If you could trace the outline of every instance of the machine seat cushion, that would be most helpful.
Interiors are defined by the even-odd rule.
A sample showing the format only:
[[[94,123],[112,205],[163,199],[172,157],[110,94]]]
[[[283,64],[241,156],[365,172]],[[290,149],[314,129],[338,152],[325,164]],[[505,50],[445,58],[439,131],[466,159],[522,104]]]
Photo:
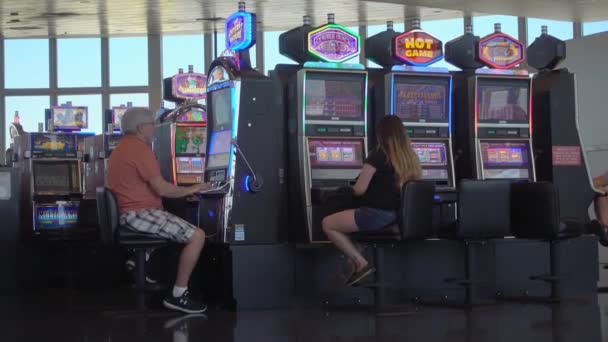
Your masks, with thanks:
[[[397,224],[392,224],[386,228],[379,231],[364,232],[360,232],[352,233],[351,236],[353,239],[362,242],[394,242],[401,241],[402,237],[400,229]]]
[[[161,245],[167,244],[168,240],[154,235],[136,232],[124,227],[119,227],[117,236],[117,240],[119,244],[124,245],[135,246],[140,245],[144,246]]]

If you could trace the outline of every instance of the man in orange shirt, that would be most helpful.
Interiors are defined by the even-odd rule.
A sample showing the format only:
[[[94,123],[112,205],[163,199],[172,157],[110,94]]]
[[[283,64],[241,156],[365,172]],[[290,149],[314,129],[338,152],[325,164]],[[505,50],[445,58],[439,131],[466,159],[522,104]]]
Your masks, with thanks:
[[[599,238],[601,244],[608,247],[608,196],[598,196],[595,201],[595,210],[598,222],[600,223],[603,229],[600,231]],[[593,181],[594,187],[598,189],[603,191],[608,192],[608,171],[602,175],[594,178]]]
[[[155,129],[154,115],[150,110],[143,108],[130,108],[123,116],[121,126],[123,137],[109,159],[108,172],[108,186],[117,199],[120,215],[120,224],[134,231],[156,235],[185,245],[181,253],[175,285],[171,294],[164,299],[163,304],[167,308],[189,313],[200,313],[206,311],[206,305],[197,302],[190,298],[187,288],[191,274],[198,260],[205,241],[204,231],[182,219],[163,210],[161,197],[180,198],[198,193],[209,188],[209,184],[199,184],[189,187],[179,187],[165,181],[161,175],[159,166],[151,147]]]

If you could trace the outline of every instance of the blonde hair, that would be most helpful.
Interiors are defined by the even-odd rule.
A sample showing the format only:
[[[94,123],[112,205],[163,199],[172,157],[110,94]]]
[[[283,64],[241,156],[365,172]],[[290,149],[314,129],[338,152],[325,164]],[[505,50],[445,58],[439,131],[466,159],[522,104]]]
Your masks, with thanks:
[[[397,185],[400,187],[410,180],[419,180],[422,176],[422,171],[418,155],[412,148],[410,139],[403,126],[400,119],[395,116],[385,116],[379,123],[377,128],[378,148],[380,151],[384,152],[389,162],[392,166],[395,172]]]

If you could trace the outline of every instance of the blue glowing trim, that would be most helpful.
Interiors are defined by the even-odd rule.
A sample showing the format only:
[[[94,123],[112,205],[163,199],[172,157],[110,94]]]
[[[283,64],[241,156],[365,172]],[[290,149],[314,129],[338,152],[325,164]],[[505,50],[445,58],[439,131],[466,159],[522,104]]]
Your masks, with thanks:
[[[394,115],[394,92],[395,76],[393,73],[391,76],[390,99],[390,115]]]
[[[448,119],[449,135],[452,136],[452,85],[453,81],[452,77],[449,78],[449,82],[448,95],[449,93],[448,102]]]
[[[236,12],[229,17],[226,21],[225,28],[225,42],[226,48],[235,51],[247,50],[255,44],[255,33],[256,29],[255,24],[256,21],[255,14],[248,12]],[[241,22],[241,37],[230,43],[231,31],[234,30],[239,21]]]
[[[432,73],[444,73],[449,74],[449,70],[447,68],[439,67],[430,67],[416,66],[402,65],[392,66],[392,71],[411,72]]]
[[[232,130],[231,135],[232,139],[236,139],[236,126],[235,128],[236,122],[235,118],[236,112],[236,101],[235,90],[234,85],[231,89],[232,107],[231,111],[232,117]],[[234,150],[235,148],[231,142],[230,154],[228,168],[228,173],[226,174],[230,175],[231,173],[234,157]]]
[[[304,63],[304,67],[306,68],[325,69],[337,69],[358,70],[365,70],[365,66],[361,64],[348,64],[329,62],[314,62],[310,61]]]
[[[249,183],[250,175],[247,175],[244,179],[244,184],[246,192],[251,192],[251,190],[249,186]]]
[[[438,195],[434,195],[434,200],[438,200],[437,201],[441,199],[442,198]]]

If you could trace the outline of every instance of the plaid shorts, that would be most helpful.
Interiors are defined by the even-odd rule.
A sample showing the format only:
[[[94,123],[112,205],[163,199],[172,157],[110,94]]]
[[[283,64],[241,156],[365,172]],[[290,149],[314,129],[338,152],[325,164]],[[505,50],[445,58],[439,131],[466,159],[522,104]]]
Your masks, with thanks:
[[[163,210],[157,209],[145,209],[136,211],[128,211],[120,216],[120,224],[128,228],[137,232],[146,233],[156,235],[178,243],[187,243],[191,238],[197,227],[178,217]]]

